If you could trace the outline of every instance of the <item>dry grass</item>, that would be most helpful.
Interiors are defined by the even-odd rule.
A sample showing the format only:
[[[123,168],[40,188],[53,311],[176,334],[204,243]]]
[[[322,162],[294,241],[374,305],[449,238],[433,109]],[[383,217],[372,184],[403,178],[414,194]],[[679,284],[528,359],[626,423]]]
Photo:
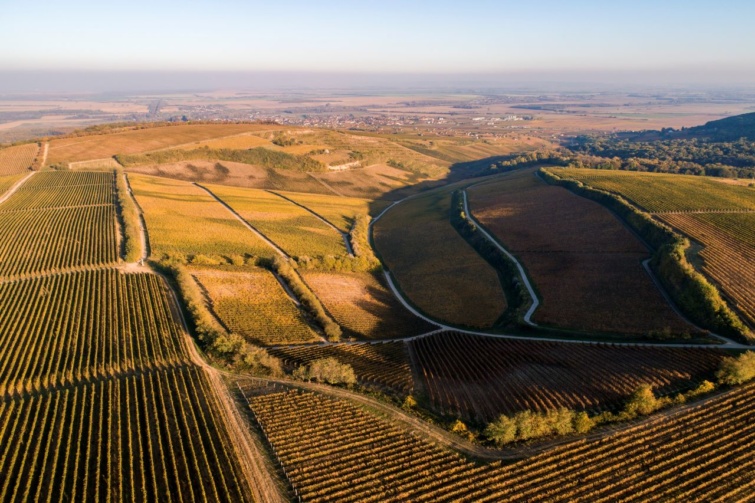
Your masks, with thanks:
[[[276,195],[262,190],[210,185],[209,189],[244,218],[248,222],[274,242],[291,256],[300,257],[304,256],[315,257],[347,255],[347,251],[341,235],[304,209]]]
[[[648,250],[606,209],[597,203],[580,197],[563,188],[549,186],[534,177],[531,169],[469,190],[471,212],[511,251],[521,259],[541,297],[542,303],[535,313],[534,320],[541,323],[574,329],[632,334],[669,331],[677,335],[694,330],[674,313],[641,265],[641,261],[649,256]]]
[[[269,271],[258,268],[251,268],[241,271],[191,267],[191,273],[204,289],[210,301],[213,311],[229,331],[240,335],[250,342],[260,344],[280,344],[313,342],[321,339],[311,328],[299,309],[285,292],[280,284]]]
[[[28,170],[32,165],[39,151],[39,146],[35,143],[31,143],[0,149],[0,176],[4,176],[18,174]]]
[[[51,140],[49,150],[48,163],[52,164],[62,162],[84,161],[109,157],[118,154],[134,154],[183,145],[205,140],[262,130],[271,128],[269,126],[254,124],[199,124],[195,125],[170,126],[141,129],[109,134],[77,137]]]
[[[238,255],[272,256],[272,249],[234,218],[230,212],[202,190],[189,183],[167,179],[132,174],[128,177],[138,202],[143,210],[148,229],[152,256],[158,258],[168,254],[179,254],[190,256],[198,254],[227,256]]]
[[[399,286],[415,305],[431,316],[449,323],[477,327],[491,327],[506,309],[505,297],[496,272],[455,230],[449,223],[451,196],[448,190],[426,195],[401,203],[390,211],[374,226],[374,237],[377,250],[396,279]]]
[[[185,181],[221,184],[231,186],[276,190],[286,190],[335,195],[332,191],[307,174],[299,171],[267,169],[246,164],[224,161],[220,162],[214,161],[195,160],[166,164],[141,166],[129,168],[129,172],[172,178]]]
[[[347,331],[347,335],[370,339],[386,339],[404,337],[415,335],[433,330],[433,326],[417,318],[405,309],[386,288],[369,273],[330,273],[302,271],[302,275],[308,285],[341,327]]]

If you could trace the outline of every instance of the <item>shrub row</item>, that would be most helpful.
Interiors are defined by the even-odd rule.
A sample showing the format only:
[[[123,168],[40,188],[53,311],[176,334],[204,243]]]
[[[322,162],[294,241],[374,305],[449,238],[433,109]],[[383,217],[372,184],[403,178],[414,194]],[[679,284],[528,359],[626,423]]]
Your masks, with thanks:
[[[274,272],[283,279],[304,307],[313,317],[322,328],[329,341],[336,341],[340,340],[342,333],[340,326],[329,316],[322,305],[319,300],[314,294],[306,285],[294,268],[283,258],[276,256],[271,263],[271,267]]]
[[[460,235],[497,271],[507,302],[507,311],[497,324],[502,325],[516,320],[521,310],[526,304],[528,298],[519,277],[519,273],[515,264],[497,247],[478,231],[477,225],[469,219],[464,210],[462,190],[457,190],[452,195],[452,202],[450,218],[450,222]]]
[[[135,262],[141,258],[141,245],[139,215],[136,205],[129,192],[129,188],[124,174],[117,171],[116,176],[117,200],[123,226],[124,244],[124,257],[127,262]]]

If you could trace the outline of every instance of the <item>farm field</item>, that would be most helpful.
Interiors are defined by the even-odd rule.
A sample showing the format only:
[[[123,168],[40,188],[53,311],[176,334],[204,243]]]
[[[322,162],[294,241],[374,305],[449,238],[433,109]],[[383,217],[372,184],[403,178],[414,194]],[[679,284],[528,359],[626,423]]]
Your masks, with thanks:
[[[383,164],[374,164],[366,167],[341,171],[334,171],[309,174],[312,178],[328,186],[331,193],[341,196],[368,199],[379,199],[389,197],[395,200],[401,197],[392,193],[398,189],[413,190],[409,187],[423,178],[408,171],[399,169]],[[297,190],[295,189],[283,189],[287,190]]]
[[[268,129],[270,126],[254,124],[191,124],[187,125],[155,127],[84,136],[56,139],[50,141],[48,164],[52,164],[108,158],[118,154],[131,154],[147,152],[215,138]]]
[[[332,194],[327,195],[295,192],[281,192],[282,195],[309,209],[329,222],[343,232],[349,232],[355,217],[360,214],[369,215],[371,211],[379,211],[388,206],[389,202],[375,201],[361,198],[341,197],[336,197]]]
[[[688,211],[719,211],[726,210],[737,211],[744,210],[755,211],[755,189],[748,187],[721,183],[715,180],[704,177],[689,175],[645,173],[622,171],[566,168],[558,168],[553,171],[560,176],[582,182],[592,187],[621,195],[646,211],[653,213]]]
[[[416,335],[433,330],[434,326],[416,317],[404,308],[391,292],[370,273],[345,273],[300,271],[305,281],[336,321],[346,332],[347,336],[370,339],[389,339]]]
[[[666,395],[712,377],[724,354],[716,350],[651,347],[621,347],[602,344],[578,344],[495,339],[457,333],[441,333],[410,341],[431,402],[436,410],[447,415],[458,415],[468,420],[490,422],[503,413],[511,415],[524,410],[544,412],[562,407],[578,410],[607,410],[618,406],[642,384],[650,384],[657,393]]]
[[[117,501],[165,501],[169,499],[181,501],[251,501],[247,481],[240,469],[231,438],[219,418],[219,407],[202,371],[193,367],[144,372],[115,379],[101,379],[58,390],[0,402],[0,487],[0,499],[4,501],[43,500],[55,494],[66,495],[73,501],[104,501],[112,498]]]
[[[27,175],[23,174],[17,174],[15,175],[10,175],[0,176],[0,196],[4,195],[7,191],[11,189],[17,182],[23,179]]]
[[[136,199],[143,211],[149,233],[152,256],[158,258],[168,255],[180,255],[191,257],[199,254],[221,256],[227,257],[233,255],[272,256],[272,249],[244,226],[224,207],[201,189],[189,183],[167,179],[131,174],[129,180]]]
[[[240,335],[250,342],[266,345],[313,342],[321,339],[307,322],[301,311],[283,289],[281,285],[269,271],[259,268],[246,268],[241,271],[191,267],[190,272],[203,288],[208,296],[214,313],[229,331]]]
[[[376,344],[348,344],[274,348],[269,351],[281,359],[287,366],[295,368],[318,359],[333,357],[341,362],[352,366],[360,384],[395,393],[402,397],[412,393],[414,386],[406,345],[401,341]]]
[[[82,172],[39,172],[26,181],[9,200],[0,206],[0,211],[22,210],[61,207],[104,206],[113,205],[115,201],[115,178],[114,173]]]
[[[755,230],[755,213],[733,214],[705,213],[694,214],[665,214],[658,216],[665,222],[704,246],[698,255],[702,262],[701,270],[711,278],[730,302],[742,315],[750,326],[755,326],[755,240],[752,235]]]
[[[520,259],[534,283],[542,302],[533,316],[534,322],[565,328],[642,336],[647,335],[683,336],[694,331],[693,327],[682,320],[668,304],[640,263],[649,256],[649,251],[612,213],[599,204],[576,195],[563,188],[550,186],[535,177],[533,169],[524,171],[473,187],[468,190],[470,210],[483,226],[499,238],[503,245]]]
[[[0,149],[0,177],[22,173],[29,170],[32,166],[39,152],[40,148],[36,142],[4,148]]]
[[[157,276],[150,274],[124,274],[111,269],[85,272],[51,275],[33,279],[0,283],[0,397],[15,396],[73,384],[81,380],[104,379],[131,372],[184,365],[188,360],[183,347],[181,329],[173,319],[164,285]]]
[[[506,300],[497,273],[456,231],[449,222],[451,199],[450,191],[438,191],[433,193],[405,201],[389,211],[374,226],[374,239],[376,250],[402,290],[414,304],[432,317],[449,323],[477,327],[491,327],[506,309]]]
[[[750,386],[718,397],[703,405],[691,406],[668,416],[660,416],[619,432],[592,439],[577,440],[519,461],[476,464],[346,402],[308,392],[288,391],[248,397],[249,403],[296,491],[306,501],[467,501],[471,502],[506,501],[641,501],[732,501],[749,499],[755,480],[750,469],[753,462],[751,447],[755,434],[755,387]]]
[[[288,254],[294,257],[309,257],[342,256],[347,254],[346,247],[340,234],[304,209],[277,195],[262,190],[237,188],[208,184],[207,188],[232,208],[251,225],[275,243]]]

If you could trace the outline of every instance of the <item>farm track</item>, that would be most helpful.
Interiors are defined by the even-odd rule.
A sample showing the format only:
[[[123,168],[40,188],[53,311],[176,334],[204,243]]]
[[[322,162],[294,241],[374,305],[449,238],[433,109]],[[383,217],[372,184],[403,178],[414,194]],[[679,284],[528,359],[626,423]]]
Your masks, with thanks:
[[[343,232],[325,218],[316,212],[305,206],[277,192],[268,189],[267,192],[283,199],[303,209],[342,236],[343,241],[349,255],[353,257],[354,253],[349,238],[348,233]]]
[[[135,196],[131,187],[130,182],[126,173],[123,173],[124,180],[128,189],[129,195],[136,207],[139,214],[140,235],[141,243],[141,253],[139,263],[147,260],[151,253],[149,244],[148,231],[147,233],[146,221],[144,217],[144,213]]]
[[[498,334],[476,330],[472,330],[450,326],[428,317],[413,306],[396,285],[387,267],[383,263],[383,272],[389,287],[393,293],[406,309],[416,316],[431,324],[438,326],[438,330],[423,334],[402,339],[406,341],[412,341],[436,333],[446,331],[453,331],[473,335],[488,337],[518,340],[543,341],[577,344],[596,344],[596,341],[576,338],[553,338],[506,334]],[[626,342],[602,342],[600,343],[626,347],[674,347],[697,348],[744,349],[751,349],[751,346],[739,343],[719,335],[714,335],[717,339],[722,340],[723,344],[673,343]],[[403,202],[423,194],[414,194],[395,202],[383,210],[370,222],[369,231],[370,240],[374,246],[373,231],[374,225],[389,211]],[[509,255],[507,251],[472,217],[465,204],[465,211],[483,233],[495,246]],[[522,277],[526,280],[533,299],[537,299],[524,273]],[[466,203],[466,189],[474,184],[470,184],[461,189]],[[527,313],[531,316],[534,310],[532,305]]]
[[[229,375],[220,371],[206,362],[196,346],[194,340],[191,336],[177,296],[166,277],[158,271],[151,269],[152,273],[161,277],[171,300],[177,317],[180,321],[183,328],[184,340],[184,345],[191,362],[203,369],[208,380],[224,410],[225,422],[231,436],[236,441],[234,445],[239,451],[239,458],[247,475],[248,480],[255,502],[281,503],[287,501],[275,479],[271,476],[271,472],[266,466],[266,457],[261,444],[252,434],[236,406],[235,401],[220,376],[222,374]]]

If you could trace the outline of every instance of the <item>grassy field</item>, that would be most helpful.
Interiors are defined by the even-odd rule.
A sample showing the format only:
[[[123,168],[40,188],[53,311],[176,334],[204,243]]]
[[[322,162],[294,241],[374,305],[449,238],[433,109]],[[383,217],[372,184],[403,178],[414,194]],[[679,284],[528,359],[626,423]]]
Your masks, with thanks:
[[[190,272],[203,288],[209,299],[213,311],[223,324],[231,332],[241,335],[249,342],[266,345],[313,342],[321,339],[307,322],[301,311],[284,291],[281,285],[269,271],[258,268],[246,268],[242,270],[221,270],[214,268],[200,268],[192,267]]]
[[[291,256],[298,257],[306,256],[317,257],[346,255],[347,251],[341,235],[304,209],[274,194],[261,190],[237,188],[217,185],[207,185],[210,190],[238,213],[249,223],[274,242]]]
[[[446,322],[477,327],[491,327],[506,309],[505,297],[495,270],[477,254],[455,230],[449,222],[451,193],[446,189],[403,202],[384,215],[374,228],[375,246],[400,287],[413,303],[429,315]]]
[[[64,162],[84,161],[111,157],[117,154],[135,154],[177,146],[194,142],[266,129],[270,126],[254,124],[189,124],[191,125],[170,126],[136,129],[99,135],[84,136],[58,139],[50,141],[48,164],[54,164]]]
[[[544,412],[562,407],[595,412],[618,407],[642,384],[651,384],[657,394],[666,395],[694,385],[704,379],[710,379],[720,363],[724,353],[713,349],[698,349],[572,345],[565,343],[521,341],[488,338],[456,333],[442,333],[410,342],[432,404],[438,412],[480,422],[484,424],[495,419],[502,413],[509,415],[525,410]]]
[[[592,187],[612,192],[621,195],[648,212],[654,213],[684,211],[745,210],[755,210],[755,188],[720,183],[709,178],[689,175],[663,174],[569,168],[553,171],[560,176],[580,181]]]
[[[699,214],[665,214],[661,216],[662,220],[704,246],[698,256],[701,261],[700,267],[704,273],[710,277],[729,301],[731,305],[739,311],[750,326],[755,326],[755,243],[753,243],[753,232],[755,232],[755,213],[733,214],[701,213]]]
[[[611,213],[599,204],[580,197],[563,188],[549,186],[535,177],[532,170],[525,170],[469,189],[470,209],[475,217],[521,260],[539,293],[542,303],[536,311],[533,320],[539,323],[573,329],[639,335],[651,333],[685,334],[694,330],[673,311],[642,266],[641,261],[649,257],[649,252],[633,234]]]
[[[328,311],[345,331],[347,336],[371,339],[386,339],[411,336],[433,330],[435,327],[417,318],[405,309],[395,298],[392,293],[369,273],[340,273],[301,271],[303,278]]]
[[[248,398],[291,483],[304,500],[315,502],[335,501],[508,502],[572,501],[577,502],[615,501],[745,501],[750,500],[754,481],[749,468],[753,463],[752,446],[755,435],[751,426],[755,418],[755,388],[751,385],[669,416],[661,416],[626,430],[588,440],[576,440],[514,462],[475,463],[449,450],[441,448],[391,422],[347,402],[306,392],[280,392]]]
[[[361,198],[341,197],[336,197],[332,194],[325,195],[291,192],[281,192],[281,194],[316,213],[343,232],[348,232],[356,215],[361,214],[369,215],[371,208],[377,210],[386,207],[389,203],[385,202],[382,206],[370,200]]]
[[[333,357],[342,363],[351,365],[360,384],[394,394],[402,398],[412,393],[414,386],[407,349],[403,342],[391,342],[379,344],[364,344],[329,346],[312,346],[277,348],[270,350],[272,354],[282,359],[285,364],[292,368],[307,364],[317,359]]]
[[[129,180],[137,200],[143,210],[149,234],[152,256],[156,258],[171,254],[179,254],[190,257],[198,254],[228,257],[232,255],[272,256],[272,249],[234,218],[230,212],[201,189],[189,183],[166,179],[131,174]]]
[[[22,173],[29,170],[33,163],[39,152],[39,145],[36,143],[29,143],[16,146],[0,149],[0,177]]]

